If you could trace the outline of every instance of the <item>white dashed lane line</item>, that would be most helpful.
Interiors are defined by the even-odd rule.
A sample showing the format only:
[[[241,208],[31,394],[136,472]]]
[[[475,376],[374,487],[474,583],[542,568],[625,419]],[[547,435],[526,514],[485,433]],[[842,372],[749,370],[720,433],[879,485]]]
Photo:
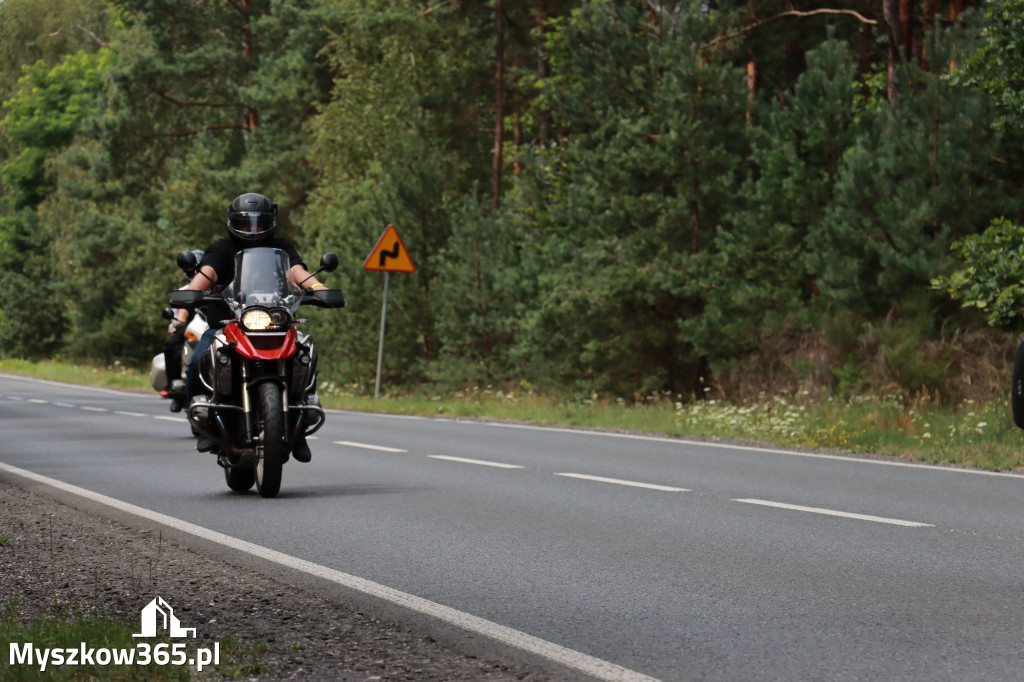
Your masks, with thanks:
[[[855,513],[748,498],[737,498],[730,501],[747,504],[851,519],[907,527],[934,527],[933,524]],[[88,406],[81,406],[60,402],[56,402],[35,398],[27,398],[7,395],[8,400],[38,404],[51,404],[56,407],[77,409],[99,413],[111,413],[121,416],[155,419],[177,423],[189,423],[186,418],[141,413]],[[632,481],[578,473],[555,473],[554,476],[666,492],[692,492],[688,489],[645,482]],[[443,455],[426,455],[430,459],[510,470],[525,469],[525,466],[491,461]],[[391,453],[407,453],[409,450],[373,444],[348,441],[333,441],[335,445],[346,447]]]
[[[690,492],[689,489],[639,482],[575,473],[557,473],[554,475],[559,476],[626,486],[671,492]]]
[[[735,499],[731,501],[749,504],[803,512],[818,514],[886,524],[908,527],[933,527],[933,524],[929,524],[890,518],[811,507],[754,499]]]
[[[349,447],[392,453],[404,453],[408,450],[370,444],[347,441],[334,441],[334,444]]]
[[[523,469],[523,466],[496,462],[450,456],[438,455],[429,455],[428,458],[453,462],[478,465],[506,469]]]

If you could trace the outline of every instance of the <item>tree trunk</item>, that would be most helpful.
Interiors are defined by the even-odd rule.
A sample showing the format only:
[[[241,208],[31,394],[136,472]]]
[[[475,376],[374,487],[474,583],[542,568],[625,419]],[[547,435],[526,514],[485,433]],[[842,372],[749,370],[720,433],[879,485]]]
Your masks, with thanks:
[[[752,123],[752,109],[754,104],[759,83],[757,64],[754,59],[750,59],[747,64],[747,105],[745,115],[746,126],[749,127]]]
[[[914,61],[914,33],[913,10],[912,0],[900,0],[899,7],[899,15],[902,28],[902,37],[904,49],[904,58],[909,62]]]
[[[548,16],[546,0],[538,0],[536,17],[538,34],[537,45],[537,76],[539,81],[543,83],[549,75],[549,66],[544,52],[545,30],[545,22]],[[550,135],[550,126],[549,115],[547,111],[540,111],[539,142],[542,148],[547,146]]]
[[[504,46],[503,13],[503,0],[496,0],[495,8],[496,42],[495,90],[494,94],[495,110],[494,145],[492,163],[492,183],[491,210],[496,211],[500,206],[501,198],[503,143],[504,115]]]
[[[939,9],[939,4],[938,0],[923,0],[923,10],[925,18],[925,26],[928,28],[935,28],[935,17]],[[922,36],[922,45],[919,51],[920,57],[920,66],[923,71],[931,71],[931,66],[924,48],[924,39]]]
[[[887,97],[890,105],[897,105],[898,91],[897,70],[901,62],[901,52],[903,33],[900,20],[899,5],[900,0],[883,0],[883,14],[889,43],[888,54],[888,65],[887,74],[888,78]]]
[[[249,23],[249,0],[244,0],[241,4],[241,8],[243,15],[242,23],[243,43],[243,55],[246,60],[252,60],[254,56],[252,35]],[[254,109],[250,107],[246,107],[245,114],[245,125],[247,130],[254,131],[258,126],[258,112]]]
[[[966,9],[967,5],[966,0],[952,0],[949,13],[950,21],[954,23],[958,22],[959,15]]]

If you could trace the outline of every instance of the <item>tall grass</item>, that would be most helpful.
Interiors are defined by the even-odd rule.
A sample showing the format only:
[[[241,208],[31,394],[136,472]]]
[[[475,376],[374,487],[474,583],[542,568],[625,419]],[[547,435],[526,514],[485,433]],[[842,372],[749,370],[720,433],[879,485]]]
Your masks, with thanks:
[[[677,406],[678,432],[725,438],[746,438],[768,442],[780,446],[804,447],[854,453],[868,453],[907,457],[933,463],[966,464],[992,470],[1009,470],[1024,467],[1024,432],[1014,426],[1008,400],[979,403],[969,399],[957,405],[936,405],[927,401],[908,403],[898,396],[879,397],[860,396],[844,401],[833,399],[806,403],[796,400],[776,397],[745,406],[708,402]]]

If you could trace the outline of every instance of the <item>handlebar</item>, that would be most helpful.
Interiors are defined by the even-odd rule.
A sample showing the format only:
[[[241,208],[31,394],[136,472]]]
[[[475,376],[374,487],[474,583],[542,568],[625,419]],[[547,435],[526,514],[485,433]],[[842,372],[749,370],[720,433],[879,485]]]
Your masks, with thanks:
[[[170,305],[176,308],[183,308],[191,310],[198,306],[223,302],[223,298],[219,295],[201,291],[191,290],[177,290],[170,295]],[[318,289],[304,293],[300,301],[300,305],[312,305],[323,308],[343,308],[347,302],[341,289]]]

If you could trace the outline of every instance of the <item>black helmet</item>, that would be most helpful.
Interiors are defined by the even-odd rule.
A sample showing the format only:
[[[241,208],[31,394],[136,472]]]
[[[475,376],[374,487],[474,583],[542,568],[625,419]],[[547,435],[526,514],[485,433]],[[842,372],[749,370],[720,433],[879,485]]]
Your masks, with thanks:
[[[231,234],[246,241],[259,241],[272,237],[276,224],[277,206],[262,195],[254,193],[246,193],[235,198],[228,209],[228,215],[227,226]]]
[[[202,249],[191,250],[191,252],[195,258],[195,265],[184,268],[183,271],[186,280],[190,281],[199,270],[199,265],[205,253]]]

